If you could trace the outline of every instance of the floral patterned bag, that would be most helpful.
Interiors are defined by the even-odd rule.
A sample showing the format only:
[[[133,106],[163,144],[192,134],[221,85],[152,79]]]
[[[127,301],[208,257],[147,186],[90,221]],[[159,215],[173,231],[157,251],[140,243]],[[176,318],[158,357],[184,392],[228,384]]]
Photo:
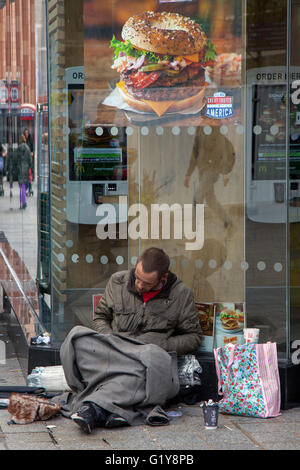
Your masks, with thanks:
[[[276,343],[268,343],[260,344],[243,344],[229,345],[223,348],[214,349],[216,370],[218,379],[218,393],[224,397],[218,402],[220,412],[245,416],[252,416],[262,418],[274,417],[280,415],[280,386]]]

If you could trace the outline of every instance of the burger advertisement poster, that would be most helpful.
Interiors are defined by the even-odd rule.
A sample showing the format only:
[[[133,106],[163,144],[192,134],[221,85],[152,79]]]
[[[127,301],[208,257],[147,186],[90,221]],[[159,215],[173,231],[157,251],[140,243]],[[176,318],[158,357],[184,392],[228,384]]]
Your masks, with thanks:
[[[104,64],[101,70],[102,78],[107,80],[109,87],[101,103],[102,109],[113,108],[123,111],[127,119],[135,124],[166,122],[175,119],[195,118],[200,118],[219,119],[227,119],[233,116],[235,103],[232,94],[232,87],[240,86],[241,63],[240,56],[235,53],[222,53],[220,46],[218,51],[214,42],[210,20],[199,16],[200,2],[193,0],[188,2],[128,1],[122,2],[122,12],[117,11],[117,6],[110,2],[104,7],[104,2],[93,0],[84,0],[86,42],[84,62],[86,81],[96,81],[92,86],[99,88],[101,80],[99,73],[100,67],[96,60],[95,56],[101,49],[99,61]],[[109,31],[111,35],[108,41]],[[96,43],[98,37],[98,48]]]
[[[196,302],[196,307],[202,331],[202,342],[200,348],[201,351],[207,351],[211,352],[214,348],[223,347],[228,344],[244,344],[244,337],[243,330],[246,326],[245,309],[244,303],[202,303]]]
[[[215,316],[215,305],[212,303],[204,303],[196,302],[196,308],[202,332],[202,341],[199,350],[204,351],[212,351],[214,346],[214,338]]]
[[[111,45],[115,52],[113,68],[120,73],[120,81],[117,85],[123,99],[133,110],[149,113],[156,113],[159,117],[167,113],[200,111],[203,106],[205,89],[208,84],[205,79],[205,68],[214,63],[216,56],[215,48],[198,23],[185,16],[176,13],[164,12],[148,12],[139,15],[135,15],[127,20],[122,30],[122,42],[113,37]]]
[[[226,346],[225,345],[230,343],[235,344],[244,344],[244,335],[243,330],[246,326],[245,321],[245,305],[242,303],[216,303],[215,306],[215,348]]]

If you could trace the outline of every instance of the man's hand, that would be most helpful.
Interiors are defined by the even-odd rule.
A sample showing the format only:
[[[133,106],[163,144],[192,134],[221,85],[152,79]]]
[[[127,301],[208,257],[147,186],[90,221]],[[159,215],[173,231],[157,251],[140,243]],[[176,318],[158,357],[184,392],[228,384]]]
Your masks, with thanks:
[[[184,185],[187,189],[189,186],[190,176],[186,176],[184,181]]]
[[[224,187],[226,187],[229,181],[230,177],[228,174],[227,175],[223,175],[223,181]]]

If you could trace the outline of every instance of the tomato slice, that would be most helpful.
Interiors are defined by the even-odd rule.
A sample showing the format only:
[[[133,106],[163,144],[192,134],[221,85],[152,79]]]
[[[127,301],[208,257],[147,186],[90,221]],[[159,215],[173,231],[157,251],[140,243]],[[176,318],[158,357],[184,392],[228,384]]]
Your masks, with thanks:
[[[213,66],[215,65],[215,61],[214,60],[211,60],[207,61],[201,64],[205,67],[209,66]]]
[[[145,88],[155,82],[159,77],[161,73],[159,72],[145,73],[147,72],[139,72],[131,74],[130,78],[133,85],[136,89],[141,89]]]

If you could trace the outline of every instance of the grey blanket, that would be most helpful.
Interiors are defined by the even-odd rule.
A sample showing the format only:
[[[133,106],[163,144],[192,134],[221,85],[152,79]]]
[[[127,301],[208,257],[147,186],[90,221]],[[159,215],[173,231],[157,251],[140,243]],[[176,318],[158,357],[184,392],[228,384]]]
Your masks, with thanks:
[[[145,344],[133,339],[114,334],[104,335],[86,327],[76,326],[70,332],[62,344],[60,352],[62,364],[67,382],[72,391],[65,400],[61,400],[62,412],[67,417],[77,411],[84,401],[92,401],[112,413],[116,413],[126,419],[130,425],[144,424],[147,420],[148,415],[154,412],[157,405],[162,405],[177,394],[179,390],[179,383],[176,356],[171,355],[158,346],[151,344]]]

